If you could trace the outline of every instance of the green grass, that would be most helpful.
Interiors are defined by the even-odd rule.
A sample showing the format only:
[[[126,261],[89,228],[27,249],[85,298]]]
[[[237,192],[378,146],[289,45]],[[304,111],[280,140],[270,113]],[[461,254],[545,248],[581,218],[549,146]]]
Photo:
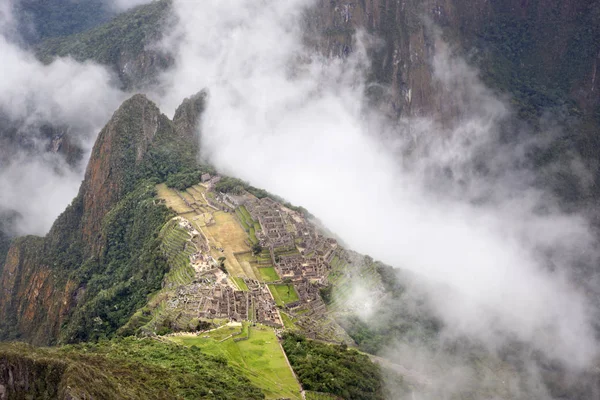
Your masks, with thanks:
[[[280,278],[277,273],[275,269],[272,267],[260,267],[262,268],[257,268],[259,272],[261,280],[265,282],[271,282],[280,280]]]
[[[295,323],[296,319],[290,316],[286,313],[284,312],[280,312],[280,315],[285,328],[294,331],[299,330]]]
[[[247,221],[253,221],[253,220],[250,214],[245,207],[243,205],[239,207],[240,212]]]
[[[201,333],[199,337],[216,341],[218,342],[231,336],[239,335],[243,333],[244,326],[240,327],[225,325],[217,329],[206,332]]]
[[[161,230],[160,235],[162,239],[161,249],[167,258],[170,269],[165,278],[165,282],[172,282],[176,284],[187,284],[191,283],[196,274],[190,263],[189,256],[194,253],[195,249],[193,245],[189,242],[190,236],[185,229],[181,228],[175,220],[168,222]]]
[[[245,231],[249,231],[249,227],[242,213],[239,208],[235,210],[236,215],[238,218],[242,226]]]
[[[253,220],[250,214],[244,206],[239,206],[235,211],[236,215],[238,218],[244,230],[249,233],[249,239],[253,245],[259,242],[256,236],[256,232],[261,229],[259,223]]]
[[[270,284],[268,286],[275,300],[276,304],[282,306],[299,300],[299,297],[293,285],[291,284]]]
[[[240,289],[240,290],[245,291],[249,291],[249,289],[248,287],[242,278],[238,277],[231,277]]]
[[[262,392],[235,369],[229,366],[224,358],[210,355],[197,348],[186,348],[177,344],[150,339],[131,338],[55,348],[37,348],[19,343],[0,343],[0,358],[10,365],[23,365],[32,375],[27,393],[17,393],[15,398],[45,399],[62,398],[154,400],[165,399],[262,399]]]
[[[189,346],[198,346],[203,353],[224,357],[230,366],[250,380],[252,384],[260,388],[268,398],[273,399],[285,397],[293,399],[300,399],[300,388],[286,361],[273,329],[259,325],[249,328],[249,339],[236,342],[232,338],[221,342],[216,341],[212,337],[206,338],[202,336],[188,336],[171,337],[173,341]]]
[[[249,235],[249,238],[253,245],[259,242],[256,236],[256,231],[254,226],[250,226],[248,231]]]

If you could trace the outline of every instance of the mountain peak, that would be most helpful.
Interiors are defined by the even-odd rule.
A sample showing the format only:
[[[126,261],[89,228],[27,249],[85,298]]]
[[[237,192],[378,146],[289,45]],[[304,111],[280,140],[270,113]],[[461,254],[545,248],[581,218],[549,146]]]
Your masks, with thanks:
[[[143,162],[150,148],[156,139],[161,136],[169,136],[173,131],[173,124],[165,115],[161,114],[157,106],[144,95],[138,94],[125,101],[115,113],[100,133],[93,149],[80,192],[83,202],[83,217],[82,221],[84,242],[91,245],[92,253],[96,254],[101,246],[101,227],[102,219],[127,191],[131,190],[140,173]]]

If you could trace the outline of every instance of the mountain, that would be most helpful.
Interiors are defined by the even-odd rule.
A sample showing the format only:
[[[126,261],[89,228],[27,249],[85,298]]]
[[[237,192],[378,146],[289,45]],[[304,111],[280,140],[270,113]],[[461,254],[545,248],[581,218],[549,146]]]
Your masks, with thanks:
[[[544,150],[528,155],[528,161],[546,174],[539,179],[540,185],[556,193],[569,209],[585,207],[591,209],[600,192],[600,170],[596,164],[595,150],[600,146],[597,133],[600,128],[600,82],[596,79],[600,46],[600,30],[594,22],[600,12],[597,2],[590,0],[581,2],[533,1],[466,2],[459,0],[441,2],[432,0],[424,2],[369,1],[350,3],[339,1],[318,1],[305,15],[306,42],[328,56],[343,57],[355,51],[354,34],[362,29],[381,40],[367,49],[370,64],[367,94],[373,103],[393,117],[430,117],[451,130],[454,123],[470,113],[475,105],[458,104],[453,98],[454,92],[436,77],[434,56],[445,46],[449,53],[461,56],[478,69],[481,79],[500,96],[508,96],[516,115],[501,121],[500,126],[504,136],[515,135],[515,131],[532,137],[553,135],[553,140]],[[106,24],[81,34],[45,41],[38,46],[38,57],[47,62],[58,56],[70,55],[78,60],[92,60],[108,66],[117,74],[123,88],[145,88],[155,83],[159,74],[172,66],[173,60],[167,51],[148,45],[162,38],[161,30],[168,30],[174,19],[170,2],[162,0],[130,10]],[[554,165],[567,163],[565,154],[575,153],[593,175],[593,182],[585,188],[576,184],[578,178],[567,171],[550,172]]]
[[[197,124],[207,101],[204,91],[185,100],[170,121],[146,96],[136,95],[124,102],[98,136],[78,195],[59,217],[46,237],[25,236],[12,241],[0,272],[2,339],[25,341],[39,345],[60,344],[52,348],[36,348],[21,344],[0,344],[0,393],[55,398],[121,398],[126,392],[130,398],[281,398],[301,398],[300,387],[310,395],[373,400],[420,392],[435,397],[443,395],[447,386],[438,386],[433,377],[444,372],[446,357],[456,357],[475,379],[455,393],[453,398],[544,399],[534,376],[520,369],[518,353],[531,351],[517,342],[494,356],[469,340],[447,341],[437,348],[443,324],[429,309],[425,297],[416,301],[406,290],[416,278],[344,248],[321,232],[304,209],[281,203],[276,197],[231,177],[220,176],[210,167],[197,167],[195,156],[198,150]],[[422,371],[356,352],[352,347],[378,354],[400,336],[413,346],[433,346],[441,362],[437,369]],[[596,390],[594,373],[556,382],[565,371],[542,358],[542,381],[556,394],[568,394],[568,399],[584,399]],[[353,295],[356,284],[366,287],[379,308],[378,323],[365,322],[359,315],[364,305]],[[519,385],[519,397],[506,384]]]
[[[302,217],[302,210],[289,208],[235,178],[212,176],[210,192],[197,185],[215,171],[209,167],[196,167],[195,156],[198,150],[197,123],[204,109],[206,94],[202,92],[185,100],[170,121],[146,96],[136,95],[124,102],[98,136],[78,195],[59,217],[46,237],[25,236],[12,241],[0,272],[0,288],[3,300],[0,306],[1,339],[25,341],[39,345],[63,344],[53,348],[36,348],[21,344],[0,344],[0,394],[19,397],[26,394],[45,398],[124,398],[191,398],[300,398],[300,384],[317,397],[321,391],[356,399],[383,399],[382,370],[363,355],[343,344],[318,344],[296,334],[302,332],[317,338],[353,342],[327,312],[316,284],[295,271],[290,278],[281,278],[272,266],[262,265],[263,270],[236,257],[251,257],[250,240],[267,264],[269,257],[297,259],[301,255],[289,240],[280,248],[268,236],[260,216],[279,212],[283,219],[294,218],[299,229],[307,230],[303,246],[321,266],[309,276],[319,280],[325,279],[324,258],[334,258],[335,240],[328,240]],[[248,199],[247,208],[226,205],[240,196]],[[195,292],[203,300],[202,311],[190,304]],[[326,376],[346,377],[331,387]],[[292,307],[310,307],[296,317]],[[181,191],[158,183],[165,182],[189,190]],[[279,340],[287,347],[288,361]],[[321,360],[318,369],[310,366],[317,360]],[[64,347],[64,343],[90,343]],[[285,323],[291,330],[281,333]],[[245,190],[256,192],[261,200]],[[202,336],[192,333],[202,329]]]
[[[118,15],[108,22],[92,29],[73,35],[49,39],[37,45],[36,49],[38,58],[47,63],[51,62],[54,58],[69,56],[79,61],[91,60],[110,67],[118,77],[123,88],[131,90],[144,88],[154,82],[156,75],[170,66],[171,61],[169,57],[150,45],[159,40],[162,35],[162,31],[168,27],[170,4],[169,0],[159,0],[143,6],[136,7],[124,13]]]
[[[0,307],[2,338],[21,338],[39,344],[54,343],[61,335],[69,341],[76,339],[77,333],[65,333],[72,329],[79,329],[93,322],[85,321],[86,311],[99,302],[109,309],[127,292],[130,296],[121,309],[102,324],[115,324],[112,331],[122,325],[119,319],[125,318],[146,295],[159,286],[165,268],[164,261],[156,252],[153,235],[164,223],[170,214],[166,208],[154,206],[152,179],[164,179],[167,175],[194,166],[196,143],[193,127],[198,114],[189,114],[184,111],[191,106],[198,110],[202,109],[203,95],[199,95],[185,103],[175,123],[160,113],[157,107],[142,95],[136,95],[122,105],[98,136],[79,194],[57,220],[46,237],[27,237],[16,239],[8,250],[0,278],[4,302]],[[119,274],[123,280],[107,280],[109,274]]]
[[[27,42],[34,43],[47,38],[61,36],[66,36],[90,29],[109,20],[116,13],[110,9],[106,1],[100,0],[84,0],[69,2],[63,2],[59,0],[18,0],[13,3],[14,10],[18,20],[19,32]]]
[[[253,398],[362,399],[405,398],[590,399],[599,393],[597,360],[590,369],[572,372],[559,362],[548,358],[535,345],[510,338],[491,351],[474,337],[446,335],[444,323],[420,289],[420,278],[345,248],[304,209],[196,161],[202,142],[197,130],[209,97],[205,91],[184,100],[170,120],[144,95],[136,94],[122,104],[98,135],[79,192],[45,237],[8,237],[0,226],[0,340],[31,343],[0,343],[0,398]],[[326,55],[343,58],[355,51],[354,34],[363,28],[382,39],[366,50],[371,63],[367,94],[372,103],[392,117],[427,117],[448,128],[470,110],[449,100],[451,90],[434,76],[435,53],[442,48],[460,55],[479,68],[482,79],[497,93],[510,95],[516,113],[502,128],[522,127],[528,135],[545,135],[545,118],[563,129],[544,152],[527,155],[540,172],[540,183],[559,193],[566,209],[581,210],[595,202],[600,191],[579,189],[573,177],[543,175],[545,168],[575,150],[598,180],[600,169],[596,166],[600,99],[596,73],[600,42],[597,1],[408,1],[366,0],[352,3],[320,0],[305,16],[306,41]],[[104,14],[93,15],[95,1],[83,2],[72,26],[49,25],[36,48],[38,58],[49,64],[55,57],[70,56],[79,61],[93,60],[112,68],[123,90],[143,90],[156,84],[159,74],[172,66],[172,57],[152,46],[170,25],[171,2],[163,0],[137,7],[103,24]],[[68,127],[47,127],[44,138],[71,162],[81,155],[68,138]],[[15,144],[9,128],[0,143]],[[0,159],[11,156],[8,145],[0,147]],[[390,358],[399,348],[405,352],[393,362]],[[371,307],[378,318],[363,317]],[[18,216],[0,215],[8,223]]]

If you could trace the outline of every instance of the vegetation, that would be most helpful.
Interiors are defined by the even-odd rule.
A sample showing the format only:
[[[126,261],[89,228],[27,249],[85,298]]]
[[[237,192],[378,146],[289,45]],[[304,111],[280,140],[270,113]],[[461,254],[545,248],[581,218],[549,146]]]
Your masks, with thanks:
[[[11,244],[13,237],[6,232],[12,232],[19,215],[17,212],[0,211],[0,274],[1,274],[5,260],[7,254]]]
[[[28,395],[37,398],[58,398],[141,399],[258,399],[265,398],[258,388],[228,365],[224,358],[207,355],[197,347],[185,348],[172,343],[164,343],[156,340],[127,338],[122,340],[105,341],[97,343],[53,348],[36,348],[22,344],[0,344],[0,364],[19,366],[18,373],[26,375],[35,387],[29,388]],[[23,393],[9,393],[9,398],[26,398]]]
[[[204,165],[196,168],[191,169],[187,169],[181,172],[174,174],[170,175],[166,181],[166,183],[169,188],[173,188],[182,191],[186,190],[188,188],[197,184],[201,181],[201,174],[207,173],[214,174],[215,172],[213,168],[209,166]]]
[[[11,242],[11,238],[2,231],[0,229],[0,272],[1,274],[3,268],[6,257],[7,254],[10,247]]]
[[[103,0],[82,0],[74,2],[66,2],[62,0],[22,0],[17,3],[17,16],[20,20],[22,36],[30,42],[34,42],[48,38],[69,35],[87,30],[107,21],[115,14]]]
[[[202,352],[224,358],[236,371],[245,376],[256,386],[262,389],[267,397],[275,399],[283,398],[300,399],[300,388],[290,369],[272,328],[258,325],[249,327],[249,340],[234,340],[237,336],[226,338],[236,331],[232,330],[230,334],[218,336],[213,335],[224,329],[227,333],[227,327],[198,336],[173,336],[171,340],[190,346],[198,346]],[[243,331],[238,335],[243,336]]]
[[[103,226],[107,239],[107,245],[103,258],[96,260],[89,260],[70,274],[73,280],[86,283],[86,290],[79,306],[63,328],[62,340],[66,342],[88,341],[108,337],[127,322],[131,314],[146,303],[148,294],[160,288],[163,277],[168,270],[168,265],[161,251],[159,233],[166,220],[173,216],[165,206],[156,206],[153,202],[155,194],[153,181],[142,181],[138,188],[124,198],[106,217]]]
[[[247,285],[242,278],[238,277],[231,277],[235,282],[241,291],[249,291],[249,289]]]
[[[386,265],[376,262],[374,266],[388,295],[382,301],[378,307],[378,312],[375,318],[366,321],[355,315],[346,314],[336,317],[339,323],[359,346],[361,350],[373,354],[377,354],[392,343],[392,340],[400,340],[410,343],[418,342],[423,343],[433,340],[437,337],[443,324],[431,315],[434,315],[427,307],[422,299],[414,299],[415,294],[410,294],[414,298],[410,298],[401,282],[409,280],[407,276],[402,276],[402,272]],[[411,308],[405,304],[414,304]]]
[[[319,292],[322,299],[325,303],[326,304],[331,304],[332,300],[333,284],[332,286],[331,284],[326,286],[319,289]]]
[[[261,280],[265,282],[269,282],[278,281],[280,278],[276,271],[273,267],[259,267],[258,270]]]
[[[85,32],[65,37],[52,38],[40,44],[37,49],[37,56],[43,61],[48,63],[56,57],[70,56],[79,61],[92,60],[111,67],[118,73],[125,87],[130,89],[135,83],[153,78],[146,76],[132,77],[124,74],[119,66],[123,57],[133,60],[144,51],[145,45],[160,38],[163,22],[171,3],[167,0],[159,0],[146,5],[140,6],[119,15],[107,23]],[[158,59],[158,63],[163,63],[162,67],[167,67],[168,60]],[[65,4],[64,2],[57,0],[52,0],[53,3]]]
[[[283,337],[283,347],[293,368],[301,383],[303,389],[318,392],[329,393],[347,399],[384,399],[384,393],[381,370],[369,360],[367,356],[359,353],[355,350],[349,349],[344,345],[331,345],[308,340],[301,336],[294,333],[285,333]]]
[[[294,284],[269,284],[268,286],[274,298],[277,305],[282,306],[299,300],[299,297],[293,285]]]
[[[308,400],[336,400],[340,399],[339,397],[331,394],[325,393],[307,391],[305,393],[305,399]]]

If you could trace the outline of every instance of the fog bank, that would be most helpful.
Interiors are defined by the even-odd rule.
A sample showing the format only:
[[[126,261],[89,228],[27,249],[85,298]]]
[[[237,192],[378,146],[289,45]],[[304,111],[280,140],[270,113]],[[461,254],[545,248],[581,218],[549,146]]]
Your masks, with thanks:
[[[55,219],[75,196],[82,178],[87,158],[97,134],[126,96],[113,86],[110,74],[105,68],[91,63],[80,63],[68,58],[59,58],[47,66],[39,62],[32,53],[23,49],[13,40],[11,32],[2,31],[0,37],[0,52],[3,56],[0,66],[0,127],[1,131],[0,144],[0,181],[4,188],[0,195],[0,211],[17,211],[19,216],[11,234],[45,234]],[[58,154],[59,144],[65,133],[71,145],[84,151],[83,161],[75,165],[67,165],[64,155]],[[0,9],[0,18],[12,21],[12,13],[2,14],[7,6],[3,3]]]
[[[534,187],[535,175],[522,161],[531,143],[526,140],[508,145],[499,143],[500,124],[510,117],[510,107],[479,82],[476,72],[439,42],[433,64],[436,78],[447,95],[460,106],[462,113],[453,123],[441,125],[436,119],[407,117],[393,122],[368,107],[364,94],[367,59],[360,33],[353,54],[345,59],[326,59],[303,45],[301,26],[304,8],[313,3],[305,0],[256,2],[231,0],[227,1],[173,2],[180,23],[166,44],[174,51],[175,69],[162,78],[168,95],[158,100],[167,110],[173,110],[180,98],[207,86],[211,99],[202,123],[202,156],[227,173],[244,179],[305,207],[354,249],[427,278],[434,310],[445,323],[446,334],[474,337],[493,349],[510,340],[520,340],[574,368],[585,367],[595,359],[597,348],[592,329],[587,297],[569,281],[566,272],[576,260],[595,260],[594,239],[584,217],[562,213],[551,193]]]

